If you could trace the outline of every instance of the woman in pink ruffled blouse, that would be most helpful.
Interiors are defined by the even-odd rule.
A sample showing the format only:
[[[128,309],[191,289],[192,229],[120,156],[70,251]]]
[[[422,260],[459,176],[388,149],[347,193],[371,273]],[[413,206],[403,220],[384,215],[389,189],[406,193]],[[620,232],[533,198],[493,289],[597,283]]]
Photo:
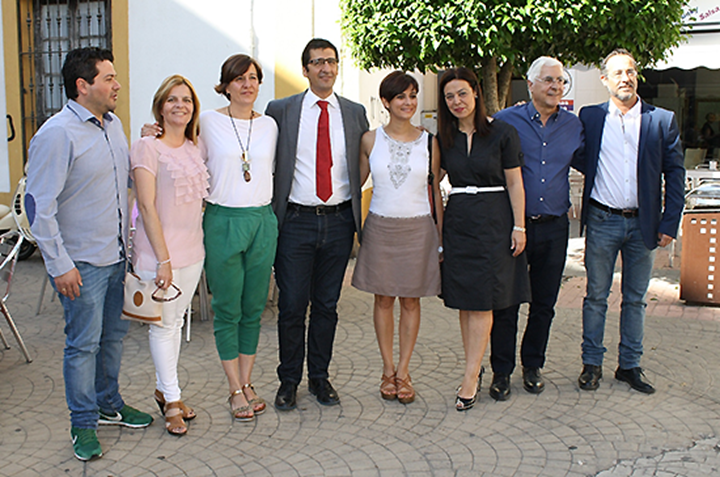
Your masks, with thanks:
[[[166,289],[173,283],[183,291],[179,298],[163,304],[162,324],[150,325],[149,334],[150,351],[156,370],[156,385],[155,398],[165,418],[168,433],[181,436],[187,432],[186,421],[195,417],[195,413],[182,402],[177,373],[184,312],[193,296],[201,274],[205,254],[203,245],[202,214],[203,199],[208,195],[209,176],[198,145],[199,102],[195,91],[190,82],[180,75],[173,75],[163,81],[153,99],[153,113],[163,132],[157,137],[144,137],[133,144],[131,151],[131,164],[140,215],[133,241],[132,259],[136,273],[144,280],[153,280],[158,287]]]

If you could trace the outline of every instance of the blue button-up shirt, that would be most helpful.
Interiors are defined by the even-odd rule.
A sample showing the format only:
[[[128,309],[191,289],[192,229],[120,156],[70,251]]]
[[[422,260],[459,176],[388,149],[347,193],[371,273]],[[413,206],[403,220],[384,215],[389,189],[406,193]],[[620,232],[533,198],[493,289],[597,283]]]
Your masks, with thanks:
[[[32,232],[42,253],[48,273],[55,278],[73,269],[75,262],[86,262],[96,266],[106,266],[123,260],[127,234],[129,161],[128,144],[119,118],[110,113],[104,115],[102,124],[92,113],[71,99],[61,111],[46,121],[32,139],[29,150],[25,205]]]
[[[548,215],[561,216],[567,213],[570,205],[568,176],[570,164],[574,154],[583,147],[583,129],[580,120],[573,114],[562,109],[551,116],[544,127],[534,103],[530,102],[522,105],[510,107],[495,114],[495,118],[503,120],[516,128],[520,137],[525,163],[522,170],[526,199],[526,216]]]

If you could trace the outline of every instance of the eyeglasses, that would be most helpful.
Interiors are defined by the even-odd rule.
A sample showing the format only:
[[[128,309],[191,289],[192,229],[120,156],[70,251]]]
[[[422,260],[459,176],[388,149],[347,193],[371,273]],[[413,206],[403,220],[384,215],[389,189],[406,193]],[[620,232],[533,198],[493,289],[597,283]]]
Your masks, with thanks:
[[[335,58],[330,57],[332,58],[318,58],[312,59],[308,61],[308,64],[316,67],[325,65],[326,64],[331,65],[329,66],[334,66],[338,64],[338,60]]]
[[[568,84],[568,80],[564,77],[560,77],[554,78],[550,76],[547,76],[543,78],[537,78],[541,81],[540,82],[547,86],[549,86],[553,84],[557,84],[561,86]]]
[[[627,75],[630,78],[635,78],[638,76],[638,72],[635,69],[631,68],[630,69],[624,70],[617,70],[609,73],[609,76],[614,79],[618,79],[622,78],[623,74]]]

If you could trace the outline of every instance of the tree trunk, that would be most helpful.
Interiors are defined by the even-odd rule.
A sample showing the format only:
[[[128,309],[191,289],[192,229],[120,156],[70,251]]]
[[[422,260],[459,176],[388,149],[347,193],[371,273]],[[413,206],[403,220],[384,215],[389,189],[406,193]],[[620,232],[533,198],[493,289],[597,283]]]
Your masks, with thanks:
[[[497,69],[497,59],[493,56],[485,56],[481,61],[482,88],[486,111],[488,115],[492,115],[501,109],[499,106]]]
[[[512,78],[513,66],[511,62],[506,61],[502,66],[498,75],[498,79],[499,107],[502,109],[508,106],[508,101]]]

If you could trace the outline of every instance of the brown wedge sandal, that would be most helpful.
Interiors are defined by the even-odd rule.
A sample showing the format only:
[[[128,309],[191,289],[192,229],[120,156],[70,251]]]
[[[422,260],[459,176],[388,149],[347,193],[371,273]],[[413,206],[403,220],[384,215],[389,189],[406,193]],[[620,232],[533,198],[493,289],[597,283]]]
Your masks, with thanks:
[[[186,406],[182,401],[178,401],[183,412],[183,416],[182,416],[185,421],[189,421],[195,418],[196,414],[193,409]],[[164,414],[164,410],[165,402],[164,396],[157,388],[154,394],[154,398],[160,410],[161,414],[165,415]]]
[[[182,417],[183,411],[179,401],[171,402],[165,404],[163,411],[165,418],[165,427],[169,434],[177,436],[181,436],[186,434],[188,429],[186,424]]]
[[[228,402],[231,408],[231,413],[234,419],[238,421],[245,422],[249,422],[255,420],[255,415],[252,407],[250,404],[234,408],[232,404],[232,400],[236,395],[241,395],[247,400],[245,397],[242,389],[239,389],[232,392],[228,399]]]
[[[397,397],[397,391],[396,378],[395,374],[388,376],[383,374],[381,378],[380,392],[381,396],[384,400],[395,400]]]
[[[249,383],[242,386],[242,390],[245,397],[249,404],[252,408],[255,415],[259,415],[264,413],[266,409],[266,403],[264,399],[259,397],[256,392],[254,386],[250,383]],[[249,388],[255,396],[254,398],[248,398],[246,392]]]
[[[407,404],[412,403],[415,399],[415,391],[412,385],[409,373],[405,379],[403,379],[396,377],[397,395],[398,401],[403,404]]]

